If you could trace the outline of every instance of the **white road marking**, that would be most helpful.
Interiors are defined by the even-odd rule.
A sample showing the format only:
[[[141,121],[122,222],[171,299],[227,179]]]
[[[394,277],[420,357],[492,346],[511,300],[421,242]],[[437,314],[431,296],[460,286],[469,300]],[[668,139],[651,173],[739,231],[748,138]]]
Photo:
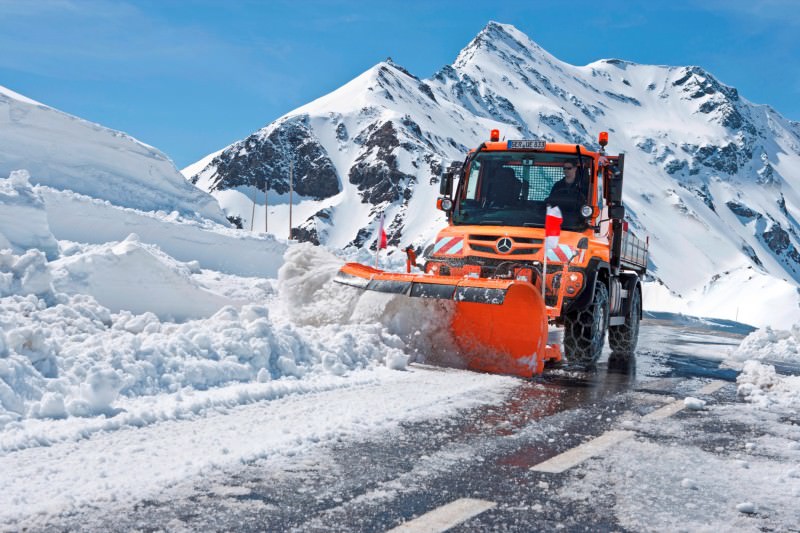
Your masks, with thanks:
[[[634,435],[634,431],[614,430],[605,433],[599,437],[532,467],[530,470],[551,473],[560,473],[580,463],[589,458],[600,454],[613,445]],[[646,421],[660,420],[673,415],[686,407],[685,400],[676,400],[642,417]],[[726,381],[716,380],[706,384],[696,393],[706,395],[715,392],[726,385]]]
[[[647,382],[637,387],[642,390],[653,390],[651,391],[667,390],[673,387],[677,383],[681,381],[681,378],[663,378]]]
[[[560,473],[592,457],[601,453],[611,446],[624,440],[635,434],[633,431],[617,430],[607,432],[592,440],[549,459],[532,467],[530,470],[549,473]]]
[[[703,394],[707,395],[715,392],[725,386],[727,382],[719,380],[715,380],[710,382],[696,392],[699,394]]]
[[[638,391],[632,394],[633,399],[639,403],[647,403],[660,404],[664,405],[675,401],[675,397],[670,396],[666,396],[662,394],[658,394]]]
[[[642,420],[648,421],[659,420],[669,417],[685,408],[685,404],[684,400],[679,400],[660,408],[642,417]],[[714,392],[726,385],[726,381],[716,380],[707,384],[697,391],[697,393],[706,395]]]
[[[419,517],[394,528],[386,533],[434,533],[443,532],[496,506],[496,502],[467,498],[463,498],[452,502],[431,511]]]
[[[662,407],[642,417],[642,420],[648,421],[655,420],[660,420],[668,417],[676,413],[685,408],[685,404],[683,400],[678,400]]]

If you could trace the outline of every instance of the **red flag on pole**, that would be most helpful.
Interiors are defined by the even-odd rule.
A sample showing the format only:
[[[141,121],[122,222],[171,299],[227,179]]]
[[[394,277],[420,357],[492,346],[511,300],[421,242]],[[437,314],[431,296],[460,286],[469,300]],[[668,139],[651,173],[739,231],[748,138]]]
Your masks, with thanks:
[[[378,239],[379,239],[377,247],[378,250],[387,248],[387,235],[384,229],[384,216],[383,211],[380,216],[380,221]]]
[[[387,238],[386,233],[384,229],[384,214],[385,213],[381,212],[379,222],[378,235],[376,241],[375,264],[375,268],[379,268],[379,253],[381,249],[387,249]]]
[[[545,251],[552,249],[558,246],[561,229],[562,219],[562,215],[560,210],[557,206],[547,208],[545,223]]]

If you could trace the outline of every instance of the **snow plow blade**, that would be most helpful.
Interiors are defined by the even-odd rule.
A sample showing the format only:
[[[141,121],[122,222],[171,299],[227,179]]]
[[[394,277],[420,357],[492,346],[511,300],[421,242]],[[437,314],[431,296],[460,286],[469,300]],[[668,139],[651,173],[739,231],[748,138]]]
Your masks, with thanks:
[[[335,277],[336,282],[361,289],[422,298],[434,298],[453,301],[456,307],[449,327],[460,354],[469,369],[493,373],[515,375],[527,378],[543,372],[547,339],[547,313],[543,298],[533,285],[525,281],[416,274],[390,273],[355,263],[346,263]]]

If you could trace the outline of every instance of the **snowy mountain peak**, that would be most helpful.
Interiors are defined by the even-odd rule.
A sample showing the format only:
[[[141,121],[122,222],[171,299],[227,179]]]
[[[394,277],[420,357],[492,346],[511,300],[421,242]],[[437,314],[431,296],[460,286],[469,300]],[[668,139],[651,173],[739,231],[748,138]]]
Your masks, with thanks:
[[[468,69],[469,65],[500,60],[510,66],[519,64],[526,61],[536,63],[543,62],[553,64],[562,64],[557,59],[512,25],[490,21],[477,35],[458,55],[452,66],[457,70]]]

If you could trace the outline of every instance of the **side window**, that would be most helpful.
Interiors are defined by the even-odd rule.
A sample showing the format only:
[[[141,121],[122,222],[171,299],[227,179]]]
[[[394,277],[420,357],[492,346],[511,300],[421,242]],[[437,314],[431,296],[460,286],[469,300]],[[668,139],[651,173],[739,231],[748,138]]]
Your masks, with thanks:
[[[473,160],[470,167],[470,172],[466,188],[466,194],[465,199],[475,200],[477,197],[479,179],[481,166],[480,161]]]

